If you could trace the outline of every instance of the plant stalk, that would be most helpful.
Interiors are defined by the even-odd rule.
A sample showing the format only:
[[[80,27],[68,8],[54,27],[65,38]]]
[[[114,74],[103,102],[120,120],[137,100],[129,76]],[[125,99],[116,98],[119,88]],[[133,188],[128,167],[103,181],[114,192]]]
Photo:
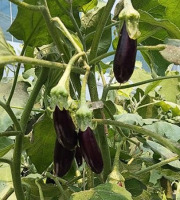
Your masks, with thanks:
[[[96,122],[99,124],[105,124],[119,126],[123,128],[127,128],[143,135],[145,135],[151,137],[155,139],[161,144],[166,147],[170,150],[175,153],[179,156],[180,156],[180,151],[179,144],[178,144],[167,139],[158,134],[144,128],[134,125],[128,124],[118,121],[108,120],[98,119],[94,119],[91,121]]]

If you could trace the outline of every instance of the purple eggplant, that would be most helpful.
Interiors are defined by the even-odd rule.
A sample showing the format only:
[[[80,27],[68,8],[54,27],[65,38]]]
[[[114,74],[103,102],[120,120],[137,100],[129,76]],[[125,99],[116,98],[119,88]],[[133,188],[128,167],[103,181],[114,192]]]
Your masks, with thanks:
[[[93,131],[88,127],[84,132],[80,131],[78,135],[79,137],[79,142],[82,154],[87,164],[90,166],[91,170],[97,174],[101,173],[103,169],[103,161],[100,149],[95,138]]]
[[[82,164],[82,154],[81,149],[78,145],[76,148],[75,154],[75,158],[78,166],[80,167]]]
[[[75,151],[70,151],[65,148],[61,145],[57,139],[56,139],[54,151],[54,167],[55,175],[59,176],[57,177],[62,177],[68,172],[71,167],[73,159],[74,159]]]
[[[127,32],[126,28],[126,24],[124,23],[121,31],[121,35],[119,39],[118,44],[115,55],[114,59],[113,68],[114,74],[116,79],[119,83],[123,83],[129,80],[134,71],[135,63],[137,48],[137,41],[130,38]]]
[[[75,126],[70,115],[68,111],[64,109],[61,111],[57,105],[53,114],[54,125],[57,137],[58,140],[63,147],[69,150],[74,150],[77,144],[77,134],[75,130]]]

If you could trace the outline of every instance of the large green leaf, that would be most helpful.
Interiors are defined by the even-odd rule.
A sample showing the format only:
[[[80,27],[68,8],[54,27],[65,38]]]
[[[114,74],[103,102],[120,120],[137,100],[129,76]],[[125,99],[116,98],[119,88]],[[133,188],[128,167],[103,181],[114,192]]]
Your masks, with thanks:
[[[180,80],[180,78],[176,78],[178,79],[165,80],[161,81],[160,86],[161,86],[161,90],[160,88],[159,92],[163,98],[164,99],[171,102],[176,103],[178,103],[178,96],[180,92],[179,84]],[[174,72],[172,71],[167,74],[168,76],[179,75],[179,73],[178,72]]]
[[[11,148],[12,150],[12,148],[14,145],[14,143],[12,139],[5,137],[0,137],[0,157],[4,156]]]
[[[14,107],[25,107],[26,103],[28,99],[27,87],[28,85],[24,82],[18,82],[16,86],[14,94],[11,102],[11,106]],[[6,112],[1,106],[0,109],[0,114],[1,112],[0,119],[0,132],[1,132],[5,131],[8,127],[12,125],[13,123],[9,116]],[[11,90],[12,84],[12,82],[8,82],[10,83],[0,83],[0,100],[3,101],[8,99],[9,94]],[[21,115],[23,111],[24,110],[20,109],[13,108],[14,113],[18,119]]]
[[[132,195],[134,197],[138,196],[144,191],[142,190],[146,190],[147,189],[145,185],[141,182],[138,180],[134,178],[133,179],[129,179],[125,181],[125,185],[127,189]]]
[[[115,184],[102,184],[92,189],[76,193],[74,193],[71,195],[70,200],[132,200],[131,194],[123,187],[121,187]]]
[[[44,200],[57,200],[61,195],[58,189],[55,185],[51,184],[43,184],[45,183],[41,180],[42,181],[38,181],[39,184],[42,190],[44,198]],[[28,177],[23,178],[22,182],[27,185],[29,186],[27,187],[29,187],[31,191],[30,195],[30,199],[37,200],[39,200],[40,199],[39,190],[36,184],[35,185],[35,181],[36,179],[32,177],[26,176]]]
[[[156,15],[156,16],[158,15],[162,16],[164,13],[165,7],[159,4],[160,3],[156,0],[148,0],[144,1],[138,0],[132,0],[133,7],[136,9],[141,9],[148,12],[149,13],[153,14],[153,16]]]
[[[147,125],[143,126],[143,127],[156,133],[166,137],[172,140],[177,142],[178,141],[180,140],[180,127],[176,125],[168,123],[169,122],[160,121],[155,123],[154,123],[151,125]]]
[[[100,18],[103,11],[104,7],[102,8],[93,10],[83,15],[82,14],[81,23],[81,29],[84,35],[92,34],[86,38],[86,45],[88,50],[91,46],[95,31],[99,22],[99,18]],[[111,30],[110,28],[106,30],[105,30],[102,35],[100,42],[99,42],[97,54],[99,55],[103,54],[107,52],[110,46],[111,42]],[[110,18],[107,23],[107,25],[111,23]]]
[[[42,116],[39,121],[34,125],[33,136],[33,142],[28,144],[25,145],[28,145],[24,148],[27,148],[27,153],[31,160],[35,166],[38,172],[41,173],[51,164],[53,160],[53,156],[55,139],[56,136],[52,119],[51,119],[46,115]]]
[[[52,40],[49,34],[47,29],[46,24],[40,12],[34,12],[31,10],[26,9],[19,7],[18,8],[18,13],[16,18],[12,24],[9,30],[10,33],[15,37],[20,40],[24,40],[22,41],[27,42],[31,46],[41,46],[45,44],[49,44]],[[53,1],[49,0],[48,3],[49,9],[52,16],[53,17],[60,17],[66,27],[73,31],[75,31],[74,25],[65,10],[69,11],[70,7],[70,5],[65,1],[59,1],[60,5],[55,2],[57,1]],[[73,1],[73,13],[76,20],[79,25],[80,23],[78,8],[89,2],[89,0],[83,0],[79,1]],[[24,2],[31,4],[36,5],[38,4],[38,0],[24,0]],[[63,7],[64,9],[61,8]]]
[[[15,19],[9,29],[9,31],[15,38],[19,40],[23,40],[26,44],[27,40],[30,46],[40,46],[44,44],[50,43],[52,41],[48,33],[48,31],[46,27],[46,25],[40,12],[34,12],[30,10],[19,7],[18,8],[18,13]],[[37,1],[38,0],[26,0],[23,2],[36,5]]]
[[[140,20],[143,22],[145,22],[154,26],[157,26],[165,29],[169,34],[172,38],[180,39],[180,29],[170,21],[166,19],[157,19],[155,18],[147,12],[143,11],[144,10],[139,10],[140,16],[141,16]]]
[[[166,7],[166,11],[165,9],[166,14],[166,18],[167,18],[177,25],[180,29],[180,14],[179,10],[180,4],[180,0],[173,0],[169,1],[163,0],[159,0],[159,3],[165,7]]]
[[[128,114],[117,115],[115,116],[115,120],[130,124],[134,125],[138,125],[142,126],[143,125],[143,121],[142,117],[137,114],[127,113]]]
[[[148,140],[147,139],[147,144],[150,146],[153,151],[161,155],[163,159],[164,158],[166,159],[171,158],[176,156],[176,154],[172,153],[170,150],[159,144],[155,142]],[[169,164],[169,165],[174,167],[180,169],[180,161],[178,160],[174,161],[171,162],[167,164]]]

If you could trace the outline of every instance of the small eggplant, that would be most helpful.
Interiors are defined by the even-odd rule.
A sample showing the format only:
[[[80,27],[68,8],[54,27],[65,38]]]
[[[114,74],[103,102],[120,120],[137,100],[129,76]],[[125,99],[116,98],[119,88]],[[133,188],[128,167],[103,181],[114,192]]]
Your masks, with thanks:
[[[90,166],[91,170],[97,174],[101,173],[103,169],[103,161],[100,149],[95,138],[93,131],[88,127],[84,132],[80,131],[78,135],[79,137],[79,142],[82,154],[87,164]]]
[[[77,146],[76,149],[75,154],[75,158],[78,166],[80,167],[82,164],[82,154],[81,150],[79,146]]]
[[[56,138],[54,153],[54,169],[55,173],[58,177],[62,177],[63,176],[68,172],[71,167],[72,162],[74,158],[75,152],[76,151],[70,151],[66,149],[61,145],[57,139]]]
[[[119,83],[123,83],[129,80],[134,70],[135,64],[136,55],[137,49],[137,41],[130,38],[127,32],[126,28],[126,24],[124,23],[122,28],[121,35],[119,39],[118,44],[115,55],[114,59],[113,68],[114,74],[116,79]]]
[[[77,134],[75,130],[75,126],[70,115],[68,111],[64,109],[61,111],[57,105],[53,114],[54,125],[58,141],[60,142],[63,147],[69,150],[74,150],[77,144]]]

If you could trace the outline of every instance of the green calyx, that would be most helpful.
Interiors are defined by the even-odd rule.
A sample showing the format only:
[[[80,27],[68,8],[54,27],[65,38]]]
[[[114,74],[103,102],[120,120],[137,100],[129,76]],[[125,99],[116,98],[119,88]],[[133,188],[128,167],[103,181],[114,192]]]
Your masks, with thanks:
[[[58,105],[61,111],[62,109],[63,111],[63,108],[67,109],[68,107],[68,98],[69,94],[65,87],[66,86],[59,86],[59,84],[57,85],[56,86],[52,88],[50,93],[52,98],[52,107],[55,107],[55,105]]]
[[[138,11],[134,9],[130,1],[129,0],[125,0],[127,1],[124,4],[124,9],[120,12],[119,17],[119,19],[124,20],[125,20],[126,24],[126,28],[129,36],[130,38],[135,40],[136,39],[140,36],[141,33],[140,32],[138,27],[139,25],[139,21],[140,15]]]
[[[82,104],[84,105],[81,105],[79,109],[78,109],[76,113],[76,117],[77,123],[81,131],[84,131],[88,128],[86,127],[91,127],[91,128],[93,127],[92,120],[92,110],[90,110],[88,106],[86,104]]]

